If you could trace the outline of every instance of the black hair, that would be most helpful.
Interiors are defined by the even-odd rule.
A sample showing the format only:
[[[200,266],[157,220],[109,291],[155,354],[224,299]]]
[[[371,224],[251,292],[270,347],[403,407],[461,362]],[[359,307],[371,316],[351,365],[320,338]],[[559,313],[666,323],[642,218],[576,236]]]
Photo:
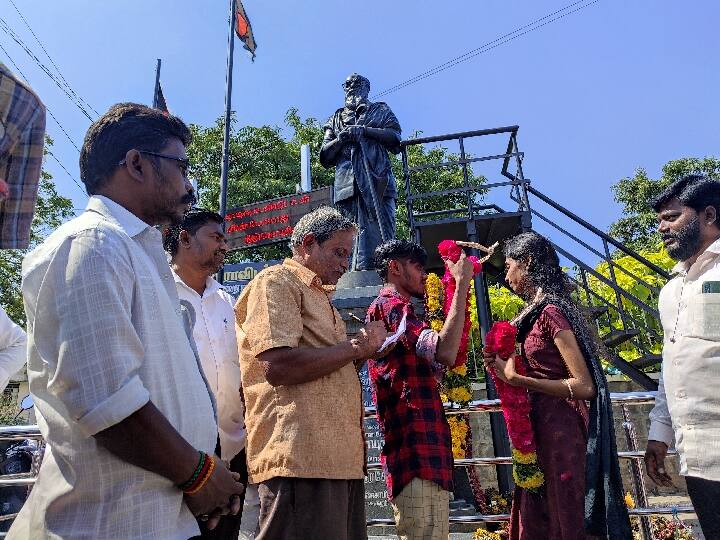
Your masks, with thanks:
[[[190,130],[182,120],[172,115],[166,115],[159,110],[135,103],[121,103],[112,106],[109,110],[91,125],[86,134],[79,160],[81,178],[89,195],[97,193],[104,183],[114,172],[129,150],[133,149],[158,152],[165,148],[171,138],[178,138],[186,147],[190,144],[192,137]]]
[[[526,264],[527,280],[536,288],[541,288],[549,304],[556,305],[565,314],[575,331],[581,335],[576,336],[579,342],[586,343],[595,349],[587,352],[601,356],[607,356],[606,351],[589,319],[588,315],[572,296],[576,289],[575,285],[561,268],[559,258],[553,244],[545,237],[532,231],[523,233],[509,239],[504,246],[504,252],[505,256]]]
[[[713,206],[720,219],[720,180],[698,173],[692,173],[684,176],[674,182],[663,191],[652,203],[652,207],[655,212],[658,212],[673,199],[677,198],[683,206],[687,206],[699,213],[709,206]]]
[[[163,248],[173,257],[176,255],[179,247],[179,241],[180,235],[183,230],[188,232],[188,234],[193,235],[201,228],[205,225],[211,222],[223,225],[223,219],[221,215],[212,211],[200,208],[191,208],[185,215],[181,223],[176,225],[165,228],[163,232]]]
[[[399,240],[395,239],[386,242],[377,247],[374,253],[374,262],[376,270],[383,280],[387,280],[389,262],[392,260],[402,260],[417,263],[424,267],[427,261],[428,256],[426,250],[419,244],[405,240]]]

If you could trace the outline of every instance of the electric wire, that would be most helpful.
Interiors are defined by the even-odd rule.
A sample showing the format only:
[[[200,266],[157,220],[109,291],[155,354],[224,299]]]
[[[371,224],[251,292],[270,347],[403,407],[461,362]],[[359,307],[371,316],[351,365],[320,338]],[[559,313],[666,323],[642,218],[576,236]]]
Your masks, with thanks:
[[[48,76],[61,90],[80,111],[92,122],[95,120],[93,118],[81,102],[73,97],[69,90],[63,85],[51,71],[23,41],[12,29],[4,19],[0,16],[0,28],[23,49]]]
[[[75,178],[53,153],[46,146],[45,149],[48,153],[59,165],[67,174],[79,189],[85,194],[85,190]],[[48,113],[78,152],[80,154],[80,150],[77,145],[62,125],[49,108],[45,106],[46,110]],[[29,84],[29,80],[12,58],[2,44],[0,44],[0,48],[5,54],[12,65],[21,77]]]
[[[434,67],[401,83],[386,89],[373,96],[373,99],[382,97],[428,78],[473,58],[550,24],[599,2],[601,0],[593,0],[589,2],[585,0],[579,0],[533,21],[463,54]],[[584,4],[572,9],[580,4]]]
[[[14,0],[9,0],[9,1],[16,11],[25,25],[28,29],[56,71],[61,80],[72,95],[97,115],[99,116],[99,114],[89,103],[76,93],[72,87],[69,84],[63,75],[60,69],[49,54],[47,50],[15,3]]]

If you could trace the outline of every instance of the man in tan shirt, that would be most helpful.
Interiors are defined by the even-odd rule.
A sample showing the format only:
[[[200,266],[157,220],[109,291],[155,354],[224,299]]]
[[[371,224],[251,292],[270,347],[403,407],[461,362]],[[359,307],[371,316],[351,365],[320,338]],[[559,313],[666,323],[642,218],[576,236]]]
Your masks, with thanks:
[[[243,388],[246,404],[247,452],[250,482],[258,484],[261,508],[258,540],[310,539],[317,540],[354,540],[367,538],[364,499],[364,438],[362,428],[363,409],[360,384],[355,365],[374,355],[388,335],[382,322],[371,323],[348,341],[344,322],[331,303],[329,294],[348,266],[357,226],[332,208],[322,207],[304,216],[296,226],[291,239],[293,257],[258,274],[242,293],[235,307]]]

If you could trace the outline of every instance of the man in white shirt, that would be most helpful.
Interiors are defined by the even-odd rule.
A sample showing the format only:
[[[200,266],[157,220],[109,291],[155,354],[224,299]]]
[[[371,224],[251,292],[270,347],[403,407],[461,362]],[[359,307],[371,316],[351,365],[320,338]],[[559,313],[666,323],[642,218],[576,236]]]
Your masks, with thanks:
[[[706,538],[720,538],[720,399],[720,266],[720,181],[699,175],[688,175],[669,186],[652,205],[658,214],[659,230],[669,255],[679,261],[672,272],[677,274],[660,292],[659,308],[664,334],[662,373],[656,404],[650,414],[651,423],[645,459],[648,475],[659,485],[671,486],[671,480],[664,467],[665,456],[674,439],[680,460],[681,474],[685,476],[689,494]]]
[[[206,514],[214,525],[223,513],[239,511],[243,486],[218,458],[213,457],[217,434],[213,400],[184,327],[178,297],[156,224],[178,222],[195,198],[186,173],[190,132],[181,120],[139,104],[117,104],[90,126],[80,156],[81,177],[91,197],[85,212],[59,228],[24,259],[22,288],[28,321],[28,375],[39,427],[48,445],[33,491],[9,532],[9,539],[185,539],[200,533],[194,515]]]
[[[27,352],[27,342],[25,332],[9,318],[4,310],[0,305],[0,393],[2,393],[7,386],[11,377],[25,365]]]
[[[244,408],[241,395],[241,378],[233,308],[233,299],[212,276],[222,267],[227,251],[227,243],[223,228],[223,218],[217,213],[201,209],[192,209],[185,215],[182,224],[165,229],[164,246],[171,258],[170,264],[181,304],[187,308],[192,324],[192,332],[205,377],[217,403],[218,419],[218,447],[215,452],[230,465],[230,470],[240,474],[243,484],[247,484],[247,469],[245,453],[245,439]],[[223,517],[215,530],[209,531],[201,524],[202,538],[237,539],[240,527],[241,515]]]

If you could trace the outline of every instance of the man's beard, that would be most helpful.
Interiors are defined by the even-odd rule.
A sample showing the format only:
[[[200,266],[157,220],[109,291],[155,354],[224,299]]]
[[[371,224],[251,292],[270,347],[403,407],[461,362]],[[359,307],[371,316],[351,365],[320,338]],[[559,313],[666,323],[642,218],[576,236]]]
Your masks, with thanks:
[[[219,253],[216,252],[204,262],[201,265],[201,267],[207,270],[211,273],[217,273],[224,264],[225,256],[219,257]]]
[[[195,205],[197,201],[194,192],[188,192],[177,200],[177,202],[171,202],[168,197],[158,202],[160,203],[158,210],[158,222],[165,223],[169,223],[172,225],[181,225],[185,215],[190,208]],[[156,168],[159,196],[163,196],[163,186],[167,185],[165,176]],[[181,214],[176,213],[178,205],[185,205],[185,211]]]
[[[668,254],[674,259],[680,261],[684,261],[690,258],[697,253],[701,246],[702,242],[701,238],[700,221],[698,216],[694,216],[683,228],[674,233],[670,232],[663,235],[663,240],[670,238],[676,241],[677,246],[666,247]]]

